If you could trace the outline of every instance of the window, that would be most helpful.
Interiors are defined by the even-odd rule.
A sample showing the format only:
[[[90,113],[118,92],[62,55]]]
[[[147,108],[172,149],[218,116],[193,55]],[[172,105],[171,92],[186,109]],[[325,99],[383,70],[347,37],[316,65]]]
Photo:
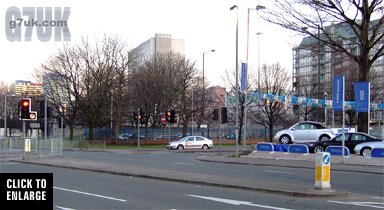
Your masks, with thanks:
[[[342,141],[342,136],[344,135],[340,134],[337,138],[336,136],[336,141]],[[345,136],[345,140],[346,142],[349,138],[350,134],[346,133]]]
[[[358,134],[352,134],[351,139],[353,141],[359,141],[366,140],[366,137],[362,135]]]
[[[196,141],[203,141],[206,140],[202,137],[196,137]]]

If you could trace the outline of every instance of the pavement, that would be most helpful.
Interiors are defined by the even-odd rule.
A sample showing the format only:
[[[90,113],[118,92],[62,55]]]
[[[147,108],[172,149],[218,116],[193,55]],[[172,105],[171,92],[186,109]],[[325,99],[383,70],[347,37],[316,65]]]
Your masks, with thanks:
[[[234,177],[230,177],[223,175],[212,175],[200,173],[166,170],[113,163],[107,163],[78,159],[62,156],[53,156],[55,157],[35,158],[24,160],[17,158],[7,158],[10,160],[25,163],[84,170],[129,176],[139,177],[179,182],[232,188],[282,194],[293,196],[306,197],[341,197],[350,195],[350,192],[331,189],[316,189],[312,186],[277,182],[265,182],[253,179],[241,179]],[[228,156],[228,153],[224,154],[219,154],[217,150],[209,150],[197,158],[198,160],[222,163],[233,164],[261,165],[303,168],[315,168],[315,154],[309,154],[305,155],[299,154],[290,154],[279,152],[260,152],[254,151],[247,155],[236,158]],[[331,158],[331,170],[350,171],[365,173],[384,174],[384,158],[370,158],[355,155],[345,158],[333,156]],[[108,152],[123,153],[147,153],[160,152],[155,150],[143,150],[139,152],[135,150],[107,150]],[[8,159],[2,156],[1,161],[5,161]]]

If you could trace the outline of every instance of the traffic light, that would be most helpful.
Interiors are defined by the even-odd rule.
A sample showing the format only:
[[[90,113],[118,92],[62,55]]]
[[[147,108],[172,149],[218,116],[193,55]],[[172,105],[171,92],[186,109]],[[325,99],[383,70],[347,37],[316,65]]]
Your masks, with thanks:
[[[175,110],[171,110],[170,113],[170,123],[176,123],[177,122],[176,117],[176,111]]]
[[[166,114],[166,122],[172,123],[171,122],[171,114],[172,116],[171,111],[167,111]]]
[[[140,109],[139,118],[140,125],[141,124],[145,124],[145,119],[146,121],[145,117],[145,114],[143,110]]]
[[[219,115],[218,111],[220,111],[218,109],[214,109],[212,113],[213,114],[213,118],[211,118],[215,121],[217,121],[219,118],[218,113]]]
[[[221,123],[223,124],[227,123],[227,108],[226,107],[222,107],[221,110]]]
[[[137,124],[138,120],[138,116],[136,112],[134,111],[130,114],[132,115],[132,119],[134,124]]]
[[[37,120],[37,112],[33,111],[31,111],[31,99],[29,98],[24,98],[20,99],[18,107],[19,107],[19,114],[20,120]]]

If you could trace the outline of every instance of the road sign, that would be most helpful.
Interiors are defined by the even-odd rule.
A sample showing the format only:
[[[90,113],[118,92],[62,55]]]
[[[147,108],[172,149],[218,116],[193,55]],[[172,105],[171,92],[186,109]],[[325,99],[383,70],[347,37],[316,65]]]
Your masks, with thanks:
[[[330,181],[330,153],[326,152],[320,152],[315,154],[316,165],[315,170],[315,188],[321,189],[330,188],[331,188]]]
[[[166,124],[166,118],[163,114],[163,116],[161,116],[161,122],[162,124]]]
[[[30,128],[40,128],[40,123],[30,123]]]

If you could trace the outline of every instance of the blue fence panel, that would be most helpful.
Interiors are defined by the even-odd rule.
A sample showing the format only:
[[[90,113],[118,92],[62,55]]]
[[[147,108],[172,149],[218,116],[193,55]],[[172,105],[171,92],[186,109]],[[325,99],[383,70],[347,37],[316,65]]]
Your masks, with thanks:
[[[342,146],[329,146],[326,148],[326,152],[328,152],[332,155],[334,155],[341,156],[342,154]],[[344,154],[345,156],[349,156],[350,154],[350,152],[348,148],[346,146],[344,149]]]
[[[259,151],[273,151],[273,144],[271,143],[258,143],[256,146],[256,150]]]
[[[371,157],[384,157],[384,148],[373,148],[371,152]]]
[[[291,144],[293,145],[289,145],[288,150],[289,153],[309,153],[308,147],[306,145],[302,144]]]
[[[289,145],[285,144],[274,144],[273,147],[274,147],[274,151],[279,152],[288,152],[288,149]]]

